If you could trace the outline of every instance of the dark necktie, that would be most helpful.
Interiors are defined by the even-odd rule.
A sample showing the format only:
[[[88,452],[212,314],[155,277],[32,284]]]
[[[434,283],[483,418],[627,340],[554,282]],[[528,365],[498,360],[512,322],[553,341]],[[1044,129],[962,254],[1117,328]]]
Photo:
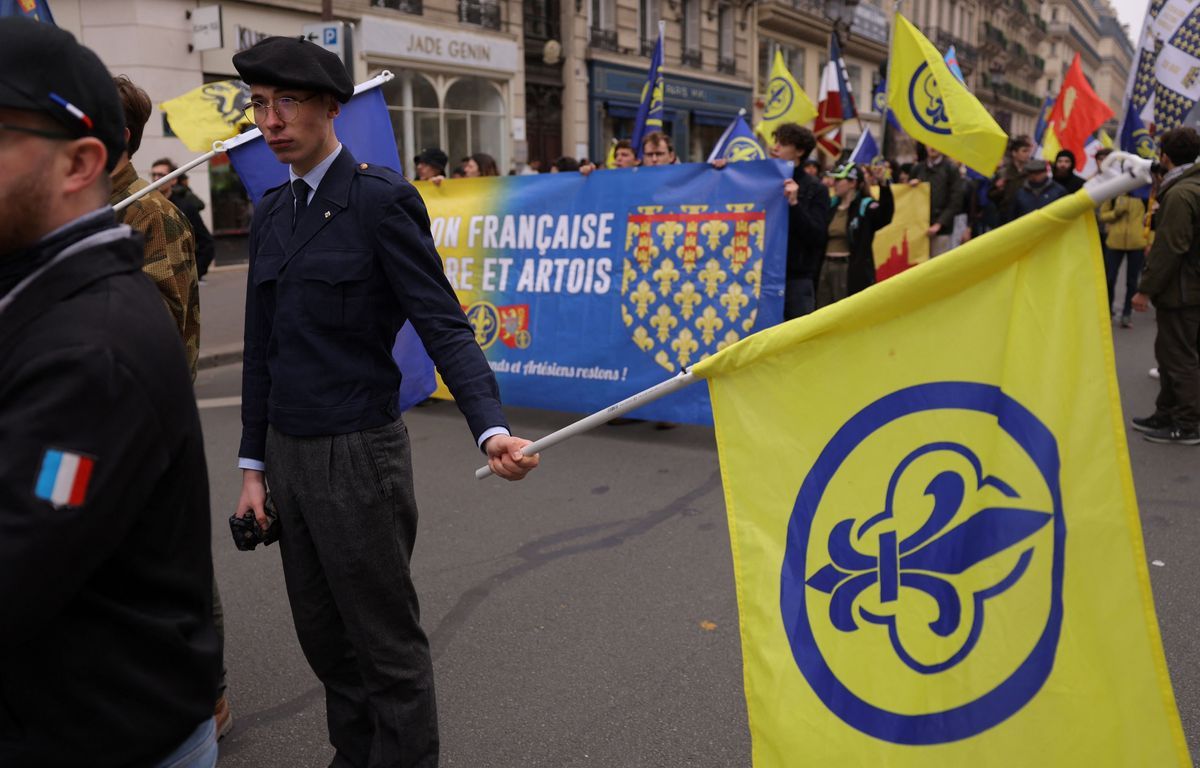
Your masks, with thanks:
[[[308,205],[308,200],[310,188],[308,184],[302,179],[297,179],[292,183],[292,187],[295,198],[295,204],[292,228],[294,232]]]

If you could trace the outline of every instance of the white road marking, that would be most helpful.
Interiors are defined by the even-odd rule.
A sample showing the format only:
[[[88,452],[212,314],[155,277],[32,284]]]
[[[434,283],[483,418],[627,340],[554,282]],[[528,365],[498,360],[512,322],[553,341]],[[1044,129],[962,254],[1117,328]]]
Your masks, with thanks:
[[[228,397],[197,399],[197,405],[199,409],[217,408],[235,406],[241,406],[241,396],[232,396]]]

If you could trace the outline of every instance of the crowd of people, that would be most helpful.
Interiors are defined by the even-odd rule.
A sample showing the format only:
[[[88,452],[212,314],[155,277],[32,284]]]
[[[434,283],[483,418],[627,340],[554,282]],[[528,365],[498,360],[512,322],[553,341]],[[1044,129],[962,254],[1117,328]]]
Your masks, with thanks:
[[[0,634],[0,701],[21,702],[20,710],[0,709],[0,765],[146,765],[158,768],[212,768],[218,739],[232,722],[224,691],[222,612],[212,569],[207,469],[194,391],[199,342],[198,282],[211,258],[211,238],[198,215],[202,205],[180,180],[148,193],[132,164],[152,108],[147,94],[126,76],[111,77],[97,56],[59,28],[22,19],[0,19],[0,378],[0,432],[6,440],[0,468],[0,592],[9,631]],[[411,318],[494,474],[518,481],[539,464],[503,418],[498,386],[438,258],[421,195],[392,169],[357,162],[337,138],[333,123],[354,87],[337,55],[302,39],[270,36],[232,59],[251,92],[249,111],[290,180],[268,192],[256,209],[250,237],[242,401],[241,494],[232,520],[269,537],[278,516],[283,570],[299,642],[324,690],[335,765],[437,764],[438,733],[432,664],[409,571],[417,520],[408,435],[396,408],[399,377],[390,353],[400,325]],[[920,148],[917,162],[821,166],[812,130],[786,123],[774,130],[770,154],[795,166],[779,190],[788,204],[784,317],[794,319],[868,288],[876,281],[872,241],[894,216],[893,184],[930,184],[929,255],[937,259],[966,240],[1042,207],[1084,185],[1071,152],[1039,160],[1029,137],[1015,137],[994,176],[976,178],[934,148]],[[1115,315],[1128,328],[1133,313],[1156,309],[1159,393],[1154,414],[1132,419],[1133,427],[1160,444],[1200,445],[1200,133],[1185,127],[1163,132],[1157,178],[1148,199],[1132,192],[1102,204],[1095,217],[1103,237],[1110,310],[1121,265],[1126,269],[1126,299]],[[547,172],[593,173],[679,163],[670,135],[652,131],[639,145],[619,140],[605,165],[563,157],[550,164]],[[417,180],[499,176],[494,157],[476,152],[450,167],[448,154],[433,147],[413,158]],[[167,157],[152,163],[155,179],[166,179],[176,167]]]

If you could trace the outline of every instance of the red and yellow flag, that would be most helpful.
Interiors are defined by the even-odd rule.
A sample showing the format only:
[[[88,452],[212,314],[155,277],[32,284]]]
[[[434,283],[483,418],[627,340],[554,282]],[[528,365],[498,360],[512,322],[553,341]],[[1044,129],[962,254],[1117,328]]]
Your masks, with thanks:
[[[1082,71],[1080,54],[1076,53],[1073,61],[1063,81],[1062,87],[1050,115],[1049,122],[1059,146],[1072,152],[1079,162],[1085,157],[1085,142],[1115,113],[1095,92]]]

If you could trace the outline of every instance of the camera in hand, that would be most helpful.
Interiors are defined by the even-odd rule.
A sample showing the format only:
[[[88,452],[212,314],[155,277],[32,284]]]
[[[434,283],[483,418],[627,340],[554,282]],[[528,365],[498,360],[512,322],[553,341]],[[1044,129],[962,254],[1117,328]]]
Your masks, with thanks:
[[[254,550],[259,543],[269,545],[279,540],[281,526],[273,500],[268,493],[264,506],[264,511],[270,523],[265,531],[259,526],[252,511],[248,512],[244,517],[239,518],[235,515],[230,516],[230,527],[234,542],[238,549],[244,551]]]

